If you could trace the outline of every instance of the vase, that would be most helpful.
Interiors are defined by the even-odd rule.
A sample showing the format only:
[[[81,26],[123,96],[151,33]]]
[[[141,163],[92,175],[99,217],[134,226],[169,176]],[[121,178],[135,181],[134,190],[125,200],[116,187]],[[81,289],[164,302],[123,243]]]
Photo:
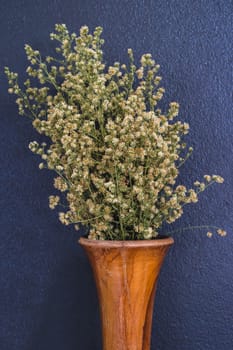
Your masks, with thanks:
[[[154,300],[159,273],[164,259],[170,246],[174,243],[173,238],[164,238],[151,240],[131,241],[102,241],[92,240],[85,238],[80,238],[79,242],[86,252],[92,268],[98,293],[102,326],[103,350],[150,350],[152,320]]]

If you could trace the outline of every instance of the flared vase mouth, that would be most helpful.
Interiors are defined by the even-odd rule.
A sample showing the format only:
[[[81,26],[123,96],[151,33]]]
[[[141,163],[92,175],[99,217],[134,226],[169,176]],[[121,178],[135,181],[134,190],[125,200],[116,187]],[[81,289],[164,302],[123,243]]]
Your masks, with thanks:
[[[171,237],[164,236],[160,236],[160,238],[156,238],[152,240],[95,240],[84,237],[82,237],[77,241],[83,246],[94,246],[97,248],[102,248],[107,247],[105,248],[124,247],[133,247],[137,248],[142,247],[156,247],[169,246],[173,244],[174,244],[174,239]]]

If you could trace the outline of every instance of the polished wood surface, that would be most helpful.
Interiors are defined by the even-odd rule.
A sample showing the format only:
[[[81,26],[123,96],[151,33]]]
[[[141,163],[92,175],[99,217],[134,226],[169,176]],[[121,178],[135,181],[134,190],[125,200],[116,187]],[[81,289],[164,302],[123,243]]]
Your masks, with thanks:
[[[157,282],[161,266],[169,248],[174,242],[172,238],[165,238],[156,240],[144,241],[97,241],[81,238],[79,241],[85,250],[91,263],[96,283],[99,299],[102,322],[103,344],[103,350],[150,350],[151,326],[152,322],[153,308]]]

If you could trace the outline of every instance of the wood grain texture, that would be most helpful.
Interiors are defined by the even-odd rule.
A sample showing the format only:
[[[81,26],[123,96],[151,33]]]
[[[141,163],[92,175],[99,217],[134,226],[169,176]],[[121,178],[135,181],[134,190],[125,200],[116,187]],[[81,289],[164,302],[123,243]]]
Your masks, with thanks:
[[[82,238],[79,241],[85,250],[92,266],[98,292],[102,322],[103,344],[103,350],[150,350],[151,326],[152,322],[153,308],[157,282],[161,266],[169,248],[174,242],[172,238],[166,238],[157,240],[145,241],[95,241]]]

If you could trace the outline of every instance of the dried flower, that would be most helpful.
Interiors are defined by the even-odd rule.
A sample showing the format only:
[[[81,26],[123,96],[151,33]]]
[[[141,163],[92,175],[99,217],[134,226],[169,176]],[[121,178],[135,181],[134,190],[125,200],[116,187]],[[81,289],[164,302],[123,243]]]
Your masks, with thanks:
[[[144,54],[141,58],[141,64],[138,68],[134,63],[133,50],[128,48],[129,66],[115,62],[111,67],[105,67],[102,49],[103,41],[101,37],[102,27],[97,27],[92,35],[86,25],[80,29],[80,35],[70,34],[64,24],[57,24],[50,38],[58,42],[55,57],[48,56],[43,60],[39,52],[26,45],[25,49],[29,63],[27,70],[28,78],[25,82],[23,90],[18,83],[18,75],[5,68],[9,83],[9,93],[16,94],[19,114],[31,117],[34,128],[41,134],[45,135],[52,142],[39,144],[35,140],[28,145],[31,151],[39,155],[43,161],[39,166],[40,170],[45,167],[55,172],[54,187],[59,191],[64,193],[67,203],[67,211],[59,213],[59,219],[64,225],[74,224],[77,230],[79,222],[90,227],[89,237],[93,239],[150,239],[155,238],[162,224],[175,222],[183,213],[184,205],[197,202],[199,193],[215,182],[222,183],[224,179],[217,175],[205,175],[203,182],[195,181],[195,189],[188,189],[183,185],[175,186],[180,167],[187,159],[192,151],[192,147],[185,152],[186,145],[181,138],[190,131],[187,123],[175,120],[179,112],[179,104],[172,101],[166,114],[156,107],[165,92],[162,87],[158,87],[162,77],[157,75],[160,66],[152,59],[151,54]],[[60,197],[52,195],[49,199],[49,205],[52,210],[59,204]],[[226,231],[218,230],[219,235],[224,236]],[[36,78],[39,85],[33,85]]]
[[[222,229],[218,229],[217,232],[220,236],[225,237],[227,233],[226,232],[226,231]]]
[[[49,196],[49,205],[50,209],[55,209],[55,208],[58,204],[60,200],[60,197],[59,196],[55,196],[51,195],[53,196]]]

